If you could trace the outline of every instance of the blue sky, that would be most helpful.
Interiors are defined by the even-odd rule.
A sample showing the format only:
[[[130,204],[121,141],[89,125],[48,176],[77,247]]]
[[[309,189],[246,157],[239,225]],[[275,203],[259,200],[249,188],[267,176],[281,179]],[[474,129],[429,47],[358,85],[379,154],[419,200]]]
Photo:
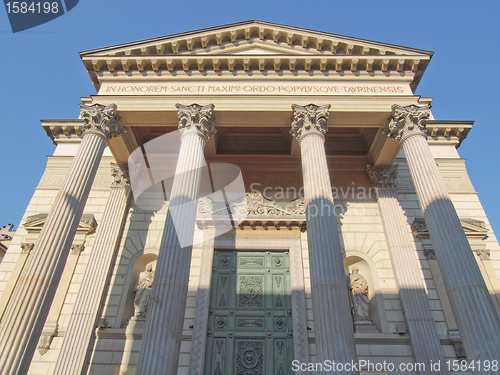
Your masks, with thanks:
[[[497,192],[500,146],[498,139],[499,73],[497,65],[500,60],[499,26],[500,2],[496,1],[372,1],[268,1],[244,2],[215,0],[210,2],[192,1],[186,3],[154,0],[130,1],[104,0],[80,0],[79,4],[67,14],[39,27],[12,35],[5,10],[0,8],[0,85],[2,142],[0,152],[3,169],[0,190],[0,226],[12,223],[17,227],[45,167],[46,156],[52,154],[54,146],[41,126],[38,119],[76,118],[79,113],[80,98],[96,94],[95,90],[78,55],[80,51],[250,19],[257,19],[434,51],[434,56],[417,90],[417,95],[433,98],[433,114],[437,120],[476,120],[475,125],[458,151],[467,161],[468,172],[494,229],[500,230],[500,205]]]

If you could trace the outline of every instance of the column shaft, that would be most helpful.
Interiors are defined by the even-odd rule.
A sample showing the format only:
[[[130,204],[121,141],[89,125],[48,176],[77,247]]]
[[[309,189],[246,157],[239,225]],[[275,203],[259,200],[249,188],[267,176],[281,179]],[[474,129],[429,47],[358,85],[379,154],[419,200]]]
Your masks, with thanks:
[[[424,215],[444,282],[469,361],[500,360],[500,320],[495,311],[492,301],[458,217],[430,150],[426,138],[422,135],[414,135],[405,139],[402,146],[406,157]],[[493,374],[495,371],[485,371],[482,366],[481,371],[475,370],[474,374]]]
[[[55,293],[68,255],[105,146],[105,137],[94,132],[89,132],[84,135],[76,155],[60,190],[48,215],[37,242],[24,268],[14,289],[0,326],[0,374],[26,374],[30,365],[31,359],[35,350]]]
[[[204,152],[205,140],[215,132],[213,125],[213,104],[202,107],[198,105],[185,106],[178,104],[179,126],[183,134],[169,204],[165,226],[159,252],[151,295],[149,300],[141,349],[137,369],[137,375],[170,375],[177,374],[188,288],[190,266],[196,216],[198,194],[200,186],[202,168],[204,164]]]
[[[197,288],[195,325],[193,329],[193,335],[191,355],[191,360],[189,370],[189,375],[203,375],[206,344],[207,332],[209,313],[210,290],[212,274],[214,253],[214,238],[204,242],[203,246],[201,263],[204,267],[201,267],[198,289]]]
[[[322,362],[326,360],[333,360],[337,363],[346,363],[357,362],[356,348],[355,344],[352,318],[343,261],[344,257],[341,249],[335,214],[329,174],[324,146],[324,139],[319,133],[305,135],[300,142],[306,206],[307,234],[309,251],[310,269],[313,309],[317,355],[317,362]],[[337,374],[357,374],[357,371],[338,371]]]
[[[104,294],[105,287],[110,273],[112,262],[120,235],[128,204],[129,186],[123,185],[111,186],[110,194],[105,209],[103,217],[98,227],[95,242],[75,304],[57,361],[54,375],[80,374],[85,366],[85,359],[92,342],[92,338]]]
[[[425,363],[425,371],[420,371],[419,374],[447,374],[448,372],[446,368],[440,342],[438,337],[426,294],[423,280],[418,268],[415,244],[411,236],[410,228],[405,219],[404,213],[398,201],[396,191],[392,189],[379,189],[377,191],[378,203],[380,209],[390,255],[399,291],[399,296],[410,334],[410,341],[415,363]],[[429,364],[441,362],[441,371],[432,371]]]

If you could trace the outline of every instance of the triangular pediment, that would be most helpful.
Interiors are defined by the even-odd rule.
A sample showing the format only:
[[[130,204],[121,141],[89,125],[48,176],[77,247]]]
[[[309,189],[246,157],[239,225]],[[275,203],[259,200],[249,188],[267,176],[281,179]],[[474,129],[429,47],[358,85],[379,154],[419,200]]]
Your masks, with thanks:
[[[460,218],[461,225],[467,238],[476,238],[483,239],[486,237],[489,230],[485,227],[485,222],[470,218]],[[431,237],[426,223],[423,218],[416,218],[412,226],[413,232],[415,236],[422,238],[426,238]]]
[[[46,221],[48,214],[46,213],[41,213],[27,217],[25,223],[24,221],[23,227],[27,230],[29,234],[39,234]],[[77,233],[85,234],[85,235],[93,233],[95,231],[97,224],[93,214],[83,214],[80,221],[77,229]]]
[[[280,51],[275,49],[258,46],[246,46],[243,48],[237,48],[223,52],[223,54],[244,55],[287,55],[286,51]]]
[[[285,56],[290,55],[296,55],[313,56],[316,52],[307,50],[303,48],[291,48],[287,45],[283,46],[271,41],[252,40],[250,41],[243,41],[240,43],[234,44],[232,43],[221,48],[211,48],[210,51],[196,51],[198,55],[244,55],[255,56],[264,55],[268,56],[277,55],[281,55]]]
[[[260,41],[296,52],[302,49],[313,53],[355,56],[370,55],[401,56],[432,55],[433,52],[357,38],[324,32],[277,24],[263,21],[246,21],[243,22],[176,34],[87,51],[79,53],[82,57],[91,56],[115,56],[176,55],[188,52],[195,54],[202,51],[206,52],[223,48],[233,45],[237,46],[245,42]]]
[[[425,69],[433,53],[432,52],[335,34],[260,21],[247,21],[237,23],[177,34],[114,46],[81,52],[82,59],[95,83],[99,85],[98,74],[107,71],[111,72],[122,71],[178,71],[261,70],[350,71],[386,71],[410,72],[419,78]]]

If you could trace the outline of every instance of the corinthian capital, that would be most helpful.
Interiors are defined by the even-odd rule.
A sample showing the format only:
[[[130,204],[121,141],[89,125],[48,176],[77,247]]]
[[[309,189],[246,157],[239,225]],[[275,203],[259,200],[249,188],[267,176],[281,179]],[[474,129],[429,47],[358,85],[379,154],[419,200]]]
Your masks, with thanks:
[[[80,106],[81,112],[80,116],[84,122],[82,134],[89,133],[95,133],[105,137],[107,139],[109,139],[122,134],[125,132],[125,128],[119,123],[119,118],[116,113],[116,104],[111,104],[106,106],[99,104],[94,104],[90,106],[82,104]]]
[[[210,104],[203,106],[196,104],[194,104],[187,106],[180,104],[176,104],[176,108],[178,109],[179,129],[182,134],[190,132],[194,132],[204,138],[205,140],[209,138],[216,132],[214,124],[214,105]]]
[[[419,134],[425,136],[427,130],[426,127],[426,123],[430,115],[430,105],[420,106],[412,105],[404,107],[396,104],[392,106],[392,115],[384,132],[388,136],[402,142],[411,135]]]
[[[329,114],[330,105],[319,106],[312,104],[304,106],[294,104],[292,105],[293,113],[290,133],[297,138],[299,142],[305,135],[312,134],[319,134],[323,136],[328,129],[327,122]]]
[[[395,188],[395,180],[397,177],[397,165],[387,166],[376,166],[368,165],[367,170],[369,177],[372,182],[373,186],[374,187],[382,189],[387,188]]]
[[[111,175],[113,178],[112,186],[124,186],[129,184],[130,182],[129,173],[127,164],[122,164],[120,165],[115,163],[111,163]]]

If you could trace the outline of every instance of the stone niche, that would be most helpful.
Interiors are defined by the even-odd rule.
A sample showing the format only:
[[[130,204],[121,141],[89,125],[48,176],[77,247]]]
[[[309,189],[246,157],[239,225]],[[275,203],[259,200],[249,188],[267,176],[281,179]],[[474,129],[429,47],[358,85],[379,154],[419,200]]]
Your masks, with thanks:
[[[140,274],[145,270],[147,263],[153,263],[153,271],[155,271],[156,265],[157,254],[153,252],[148,252],[141,255],[132,263],[130,265],[124,292],[122,306],[123,306],[120,323],[120,327],[125,327],[134,316],[134,301],[135,297],[134,288],[135,288]]]

